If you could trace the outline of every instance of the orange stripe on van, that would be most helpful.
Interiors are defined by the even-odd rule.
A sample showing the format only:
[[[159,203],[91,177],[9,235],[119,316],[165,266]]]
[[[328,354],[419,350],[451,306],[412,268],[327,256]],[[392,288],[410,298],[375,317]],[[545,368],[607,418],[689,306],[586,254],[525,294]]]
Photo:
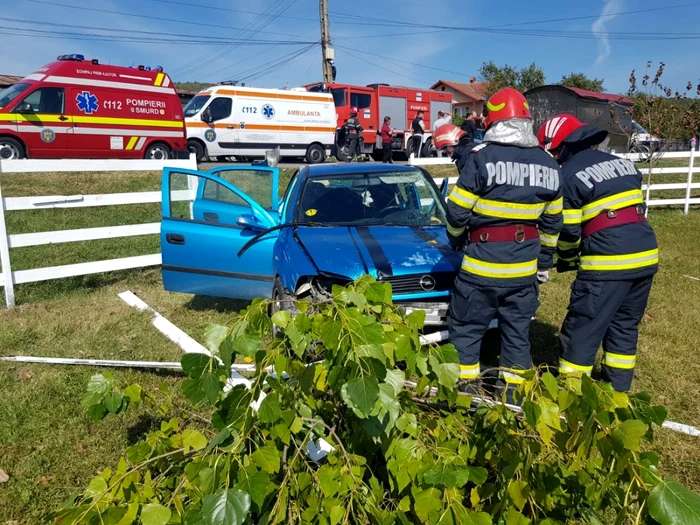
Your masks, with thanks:
[[[256,131],[260,130],[273,131],[297,131],[326,132],[335,133],[336,129],[335,127],[304,126],[263,124],[245,124],[243,129]],[[196,122],[191,123],[187,123],[186,126],[192,128],[209,128],[213,127],[216,129],[241,129],[241,124],[227,124],[223,123],[210,125],[212,124]]]
[[[224,95],[228,95],[244,97],[252,97],[285,100],[308,101],[315,101],[320,102],[324,101],[329,102],[331,101],[325,97],[316,95],[308,95],[284,94],[260,92],[253,92],[225,89],[215,90],[215,94]]]

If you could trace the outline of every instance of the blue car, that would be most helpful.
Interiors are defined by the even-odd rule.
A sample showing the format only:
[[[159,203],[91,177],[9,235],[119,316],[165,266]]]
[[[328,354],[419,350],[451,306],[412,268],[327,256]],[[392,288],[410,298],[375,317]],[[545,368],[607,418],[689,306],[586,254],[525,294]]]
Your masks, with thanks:
[[[248,166],[222,167],[203,172],[168,168],[163,171],[161,240],[163,281],[165,290],[248,300],[258,297],[280,299],[327,298],[333,284],[345,284],[365,274],[392,285],[394,301],[408,309],[426,310],[426,325],[445,325],[452,286],[461,263],[461,256],[450,248],[446,232],[445,185],[440,191],[430,176],[420,168],[387,164],[353,164],[322,164],[303,167],[294,174],[281,201],[278,196],[279,172],[277,168]]]

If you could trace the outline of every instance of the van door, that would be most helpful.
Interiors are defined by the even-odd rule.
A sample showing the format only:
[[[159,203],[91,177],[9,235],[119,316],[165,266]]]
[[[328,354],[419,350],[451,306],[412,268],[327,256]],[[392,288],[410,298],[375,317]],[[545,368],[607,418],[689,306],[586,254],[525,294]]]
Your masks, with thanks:
[[[26,145],[28,158],[56,158],[73,156],[67,150],[67,135],[73,132],[73,126],[72,117],[66,114],[66,90],[62,87],[39,87],[28,94],[14,107],[13,111],[19,132]]]
[[[203,134],[206,143],[208,156],[212,157],[219,156],[233,156],[237,154],[238,144],[237,124],[233,120],[233,101],[231,97],[225,96],[213,96],[209,104],[201,113],[201,119],[205,126]]]
[[[238,258],[238,252],[247,241],[262,231],[277,224],[277,220],[254,199],[226,180],[211,173],[165,168],[162,178],[162,205],[161,242],[163,283],[166,290],[210,296],[250,300],[257,297],[270,297],[273,283],[273,248],[279,233],[272,232],[255,243]],[[257,177],[275,177],[275,172],[267,171],[251,175]]]

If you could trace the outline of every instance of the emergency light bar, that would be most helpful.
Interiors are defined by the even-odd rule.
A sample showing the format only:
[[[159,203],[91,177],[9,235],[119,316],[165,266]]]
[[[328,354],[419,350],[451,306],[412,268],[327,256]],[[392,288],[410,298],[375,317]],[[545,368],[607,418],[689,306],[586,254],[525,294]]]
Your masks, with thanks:
[[[66,55],[61,55],[57,57],[57,60],[62,61],[84,61],[85,59],[84,55],[80,54],[64,54]]]

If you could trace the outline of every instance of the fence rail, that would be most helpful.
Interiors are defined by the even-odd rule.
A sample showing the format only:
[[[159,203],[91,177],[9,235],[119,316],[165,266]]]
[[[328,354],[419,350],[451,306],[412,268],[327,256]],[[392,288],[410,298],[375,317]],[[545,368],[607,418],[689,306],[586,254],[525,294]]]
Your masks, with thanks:
[[[20,284],[113,271],[161,265],[161,254],[154,254],[16,271],[12,271],[9,249],[42,245],[158,234],[160,230],[160,223],[152,223],[17,234],[8,234],[6,228],[5,213],[12,211],[47,209],[79,208],[154,203],[161,203],[161,191],[91,195],[15,197],[3,198],[0,183],[0,271],[0,286],[4,287],[6,307],[11,308],[15,305],[14,286]],[[36,173],[134,171],[160,171],[165,167],[197,170],[196,159],[192,156],[188,159],[160,161],[150,160],[22,160],[0,161],[0,173]],[[190,200],[191,190],[180,190],[172,193],[173,200]]]

